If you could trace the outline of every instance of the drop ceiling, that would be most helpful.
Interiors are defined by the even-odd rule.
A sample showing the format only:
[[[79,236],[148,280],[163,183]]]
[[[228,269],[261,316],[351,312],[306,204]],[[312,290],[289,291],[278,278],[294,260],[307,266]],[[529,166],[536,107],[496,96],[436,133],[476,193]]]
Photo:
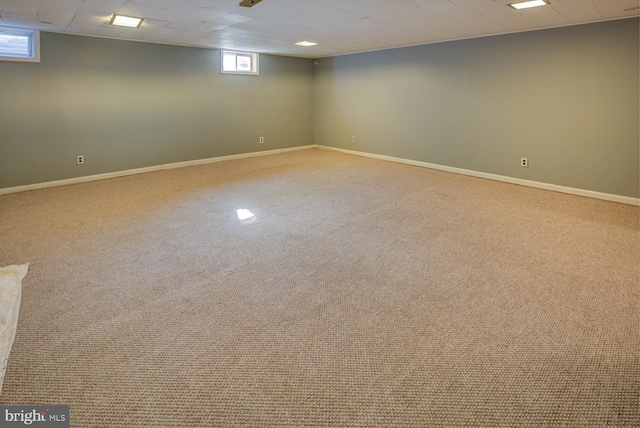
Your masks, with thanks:
[[[551,0],[551,5],[518,11],[507,5],[514,0],[264,0],[250,8],[239,7],[240,0],[0,0],[0,25],[41,29],[46,31],[211,48],[223,48],[311,58],[315,58],[396,47],[571,25],[639,16],[639,0]],[[145,18],[142,26],[136,29],[116,27],[107,24],[113,13]],[[303,48],[293,44],[304,40],[318,42],[317,46]]]

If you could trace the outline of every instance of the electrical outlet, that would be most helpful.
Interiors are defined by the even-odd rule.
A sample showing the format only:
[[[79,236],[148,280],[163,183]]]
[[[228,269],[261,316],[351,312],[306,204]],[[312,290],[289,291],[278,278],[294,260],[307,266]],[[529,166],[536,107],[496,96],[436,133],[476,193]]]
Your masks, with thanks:
[[[528,167],[528,158],[521,158],[520,165],[523,167]]]
[[[262,136],[260,136],[259,141],[260,144],[263,144],[264,142],[264,137]]]
[[[77,164],[84,164],[85,159],[84,156],[85,155],[78,155],[77,158]]]
[[[354,136],[352,136],[351,141],[353,143],[357,142],[356,141],[356,137]]]

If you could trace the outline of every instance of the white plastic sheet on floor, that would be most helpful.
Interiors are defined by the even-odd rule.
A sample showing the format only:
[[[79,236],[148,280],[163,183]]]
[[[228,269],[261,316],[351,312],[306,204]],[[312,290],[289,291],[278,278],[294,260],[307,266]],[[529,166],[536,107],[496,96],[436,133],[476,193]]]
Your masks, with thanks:
[[[0,393],[1,391],[8,360],[12,345],[15,337],[20,303],[22,280],[27,274],[29,264],[13,265],[0,268]]]

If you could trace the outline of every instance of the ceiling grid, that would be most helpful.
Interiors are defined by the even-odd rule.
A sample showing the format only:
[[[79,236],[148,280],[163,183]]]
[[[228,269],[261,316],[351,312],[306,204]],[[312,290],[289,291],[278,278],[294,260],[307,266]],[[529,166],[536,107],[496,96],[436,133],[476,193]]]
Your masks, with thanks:
[[[342,54],[548,28],[639,16],[638,0],[550,0],[551,5],[518,11],[508,6],[512,0],[264,0],[250,8],[239,6],[239,0],[0,0],[0,25],[41,29],[46,31],[211,48],[223,48],[302,57],[317,58]],[[145,18],[142,27],[129,29],[110,26],[109,21],[113,13]],[[303,40],[317,42],[317,46],[303,47],[294,44]]]

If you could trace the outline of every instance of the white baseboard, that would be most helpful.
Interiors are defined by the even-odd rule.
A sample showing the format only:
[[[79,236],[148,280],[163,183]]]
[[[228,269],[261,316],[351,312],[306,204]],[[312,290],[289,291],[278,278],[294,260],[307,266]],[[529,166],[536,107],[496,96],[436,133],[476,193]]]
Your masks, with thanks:
[[[0,188],[0,195],[28,191],[88,182],[146,173],[189,166],[200,165],[225,161],[290,152],[294,151],[311,149],[315,147],[314,145],[308,145],[289,148],[271,150],[216,157],[147,167],[101,174],[79,177],[48,182],[38,183],[6,188]]]
[[[575,195],[631,205],[640,206],[640,198],[636,198],[592,191],[527,180],[494,174],[435,164],[412,160],[343,149],[319,145],[315,145],[316,148],[382,160],[406,164],[460,174],[525,186]]]
[[[637,206],[640,206],[640,198],[636,198],[604,193],[527,180],[494,174],[441,165],[401,158],[343,149],[320,145],[308,145],[296,147],[216,157],[154,166],[67,179],[6,188],[0,189],[0,195],[48,188],[127,176],[176,168],[261,156],[304,150],[315,148],[388,161],[433,169],[503,182],[570,194]]]

